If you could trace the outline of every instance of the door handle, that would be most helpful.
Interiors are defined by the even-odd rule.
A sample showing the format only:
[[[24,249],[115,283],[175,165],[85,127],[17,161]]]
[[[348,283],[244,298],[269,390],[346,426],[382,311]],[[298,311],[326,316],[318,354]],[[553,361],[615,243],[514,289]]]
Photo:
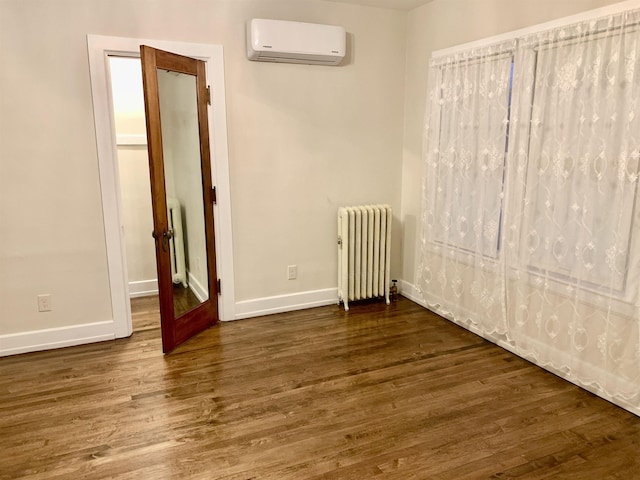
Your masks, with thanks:
[[[165,251],[166,252],[169,248],[169,240],[174,237],[173,236],[173,230],[164,230],[162,234],[162,243],[163,251]]]
[[[173,239],[174,234],[173,230],[164,230],[161,235],[162,237],[162,245],[163,251],[167,251],[169,247],[169,241],[172,237]],[[152,236],[157,242],[160,236],[157,231],[153,230],[152,232]]]

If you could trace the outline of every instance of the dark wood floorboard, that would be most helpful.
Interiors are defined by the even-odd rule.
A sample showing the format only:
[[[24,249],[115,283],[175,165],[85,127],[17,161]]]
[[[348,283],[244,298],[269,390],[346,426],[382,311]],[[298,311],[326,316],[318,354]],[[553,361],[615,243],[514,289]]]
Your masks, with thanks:
[[[166,356],[162,355],[156,297],[133,300],[134,336],[126,339],[0,359],[0,479],[218,479],[222,480],[419,479],[640,479],[640,418],[605,401],[493,345],[402,298],[388,307],[382,303],[354,304],[348,313],[334,306],[226,323],[209,329]]]

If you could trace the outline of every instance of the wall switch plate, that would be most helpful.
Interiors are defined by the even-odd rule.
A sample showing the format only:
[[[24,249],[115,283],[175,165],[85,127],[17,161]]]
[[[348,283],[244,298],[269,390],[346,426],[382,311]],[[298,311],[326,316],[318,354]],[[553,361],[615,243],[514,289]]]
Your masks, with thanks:
[[[52,309],[51,300],[51,296],[52,295],[48,294],[37,295],[38,305],[38,311],[41,312],[51,311]]]
[[[289,265],[287,268],[287,276],[288,280],[295,280],[297,277],[297,265]]]

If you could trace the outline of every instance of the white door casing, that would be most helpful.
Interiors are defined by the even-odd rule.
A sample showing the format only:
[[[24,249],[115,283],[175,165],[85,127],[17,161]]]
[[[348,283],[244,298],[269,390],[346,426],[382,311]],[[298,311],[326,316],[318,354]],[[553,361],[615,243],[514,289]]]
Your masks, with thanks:
[[[115,128],[113,113],[108,56],[140,57],[139,48],[143,44],[206,61],[207,78],[211,88],[211,105],[209,112],[212,178],[212,183],[216,188],[217,202],[214,206],[216,254],[218,273],[222,286],[219,302],[219,316],[221,320],[233,320],[235,316],[235,305],[231,214],[223,56],[222,45],[199,44],[134,38],[88,35],[87,38],[98,157],[108,266],[115,338],[131,336],[132,329],[127,267],[121,206]]]

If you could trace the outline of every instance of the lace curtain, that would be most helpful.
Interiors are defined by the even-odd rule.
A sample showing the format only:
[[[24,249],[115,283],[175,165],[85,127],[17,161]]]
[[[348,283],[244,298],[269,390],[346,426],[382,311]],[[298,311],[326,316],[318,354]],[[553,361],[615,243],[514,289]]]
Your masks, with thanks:
[[[518,354],[636,412],[640,412],[640,202],[638,188],[640,168],[640,10],[633,10],[438,59],[431,62],[426,126],[420,261],[416,283],[429,307],[452,320],[502,344]]]

